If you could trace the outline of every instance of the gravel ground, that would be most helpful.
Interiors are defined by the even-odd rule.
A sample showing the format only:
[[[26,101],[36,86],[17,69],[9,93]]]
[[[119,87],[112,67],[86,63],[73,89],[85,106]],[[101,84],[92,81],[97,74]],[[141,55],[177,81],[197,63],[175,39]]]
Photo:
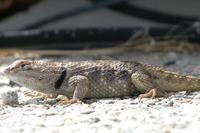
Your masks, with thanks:
[[[49,99],[49,103],[45,102],[39,97],[33,97],[26,95],[29,93],[34,93],[23,87],[15,86],[12,88],[8,85],[9,81],[1,75],[0,78],[0,88],[1,94],[5,93],[6,91],[17,92],[19,101],[19,105],[12,106],[0,104],[0,132],[42,132],[46,131],[55,133],[60,132],[105,132],[103,133],[112,132],[122,133],[128,132],[168,133],[184,132],[186,133],[190,132],[195,133],[200,132],[200,92],[191,93],[186,95],[185,92],[180,92],[167,98],[145,99],[139,102],[137,97],[112,98],[108,99],[91,99],[85,100],[85,103],[81,104],[65,105],[53,104],[53,100]],[[198,53],[194,55],[170,53],[141,53],[129,53],[110,56],[122,60],[135,60],[158,66],[162,66],[167,69],[187,74],[195,75],[200,77],[200,63],[199,61],[200,57]],[[83,60],[92,58],[87,56],[85,57],[68,57],[67,60]]]

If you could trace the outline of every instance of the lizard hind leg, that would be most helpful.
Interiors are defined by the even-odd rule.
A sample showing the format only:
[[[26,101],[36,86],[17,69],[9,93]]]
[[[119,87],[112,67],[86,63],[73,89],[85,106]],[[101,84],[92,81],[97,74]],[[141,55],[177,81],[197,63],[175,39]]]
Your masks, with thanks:
[[[156,86],[153,82],[153,78],[148,73],[143,70],[139,70],[135,72],[134,72],[131,77],[132,81],[136,88],[141,93],[139,96],[140,99],[145,98],[149,98],[162,97],[167,96],[167,92],[166,92],[163,90],[161,90],[158,88]]]

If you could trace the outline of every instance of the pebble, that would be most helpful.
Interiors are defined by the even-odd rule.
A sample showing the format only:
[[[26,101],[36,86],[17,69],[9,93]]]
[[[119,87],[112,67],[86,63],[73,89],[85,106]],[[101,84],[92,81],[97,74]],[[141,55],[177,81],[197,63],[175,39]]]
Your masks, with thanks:
[[[169,103],[169,106],[173,106],[174,104],[173,100],[172,102],[171,100]]]
[[[2,92],[1,95],[1,99],[3,104],[7,105],[11,105],[11,106],[19,104],[18,97],[18,95],[16,91],[12,91],[10,90],[8,91]]]
[[[44,103],[51,105],[53,105],[57,103],[59,101],[56,99],[47,99]]]

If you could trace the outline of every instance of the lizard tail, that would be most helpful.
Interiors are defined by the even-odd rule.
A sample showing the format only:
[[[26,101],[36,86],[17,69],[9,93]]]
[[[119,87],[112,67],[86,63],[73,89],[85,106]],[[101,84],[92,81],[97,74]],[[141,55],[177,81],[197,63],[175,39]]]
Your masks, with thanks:
[[[200,78],[193,76],[187,76],[181,75],[177,73],[168,71],[166,71],[160,68],[155,68],[155,66],[152,70],[152,68],[148,68],[146,69],[149,74],[156,77],[151,77],[155,80],[153,80],[154,84],[155,85],[159,88],[167,92],[187,91],[200,91]]]

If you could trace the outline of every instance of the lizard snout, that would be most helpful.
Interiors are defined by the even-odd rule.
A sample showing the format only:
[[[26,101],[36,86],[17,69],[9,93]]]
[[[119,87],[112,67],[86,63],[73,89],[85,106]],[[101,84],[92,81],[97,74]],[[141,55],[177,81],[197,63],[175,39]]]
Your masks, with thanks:
[[[10,72],[10,68],[8,67],[3,68],[2,71],[1,69],[2,73],[6,74]]]
[[[4,68],[3,67],[2,72],[5,74],[11,73],[10,72],[13,68],[9,66],[8,66]]]

